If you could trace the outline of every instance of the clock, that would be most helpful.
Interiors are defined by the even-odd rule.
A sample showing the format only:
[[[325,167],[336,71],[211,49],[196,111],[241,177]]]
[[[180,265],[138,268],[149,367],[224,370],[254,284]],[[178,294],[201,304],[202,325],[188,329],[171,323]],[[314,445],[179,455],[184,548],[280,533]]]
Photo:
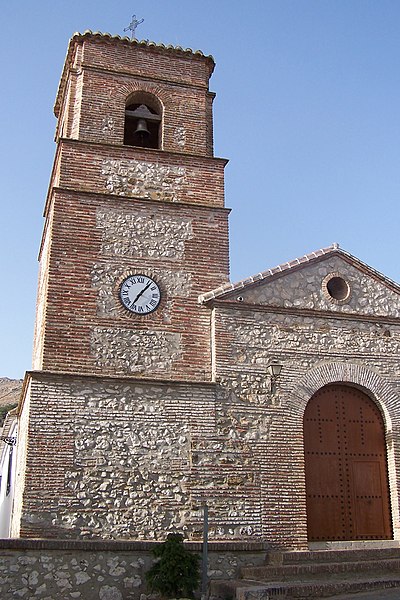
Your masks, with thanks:
[[[158,284],[151,278],[145,275],[139,274],[134,274],[127,277],[121,284],[119,294],[121,302],[126,309],[133,313],[141,315],[146,315],[156,310],[159,305],[161,298],[161,293]]]

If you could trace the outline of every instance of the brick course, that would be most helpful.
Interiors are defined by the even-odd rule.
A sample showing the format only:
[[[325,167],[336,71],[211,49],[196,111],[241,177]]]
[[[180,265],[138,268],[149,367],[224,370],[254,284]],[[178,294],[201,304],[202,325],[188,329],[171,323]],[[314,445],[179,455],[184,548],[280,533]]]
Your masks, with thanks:
[[[120,369],[98,365],[90,349],[91,332],[97,327],[139,331],[149,330],[178,333],[182,339],[180,358],[171,365],[170,377],[204,379],[210,378],[210,361],[209,310],[199,304],[197,300],[199,294],[228,276],[227,214],[225,210],[172,204],[166,207],[152,201],[126,200],[113,197],[70,192],[58,189],[53,192],[54,219],[46,234],[52,237],[49,259],[44,252],[42,272],[50,279],[38,306],[40,316],[45,308],[45,323],[40,327],[42,342],[42,356],[35,361],[35,368],[66,371],[73,369],[79,372],[93,373],[124,374]],[[124,277],[133,272],[153,274],[160,281],[162,300],[159,310],[146,317],[131,314],[120,305],[118,298],[118,286]],[[93,285],[93,271],[107,270],[116,276],[106,284],[107,292],[113,299],[115,310],[107,315],[99,306],[102,289]],[[131,234],[132,227],[140,219],[154,224],[148,231],[153,237],[157,235],[157,229],[161,229],[154,258],[146,254],[140,244],[140,238],[146,244],[146,232]],[[175,288],[171,289],[170,281],[176,274],[190,279],[190,288],[184,293]],[[186,223],[191,232],[184,238],[178,223]],[[117,214],[120,223],[117,230],[113,220]]]

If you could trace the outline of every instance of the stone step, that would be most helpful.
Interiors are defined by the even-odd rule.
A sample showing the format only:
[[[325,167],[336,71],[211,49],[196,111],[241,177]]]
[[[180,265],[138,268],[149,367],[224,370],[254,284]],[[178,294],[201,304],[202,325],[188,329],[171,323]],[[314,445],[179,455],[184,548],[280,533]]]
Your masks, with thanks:
[[[386,547],[384,548],[343,549],[333,550],[292,551],[290,552],[268,552],[266,556],[266,563],[275,565],[286,564],[294,564],[315,562],[317,563],[332,562],[336,563],[349,561],[358,562],[372,560],[380,560],[400,558],[400,547]]]
[[[357,540],[355,541],[334,541],[312,542],[309,543],[309,550],[335,550],[344,549],[348,550],[363,549],[369,549],[394,548],[400,548],[400,540]]]
[[[211,582],[211,600],[232,598],[236,600],[272,600],[276,598],[285,598],[286,600],[315,599],[334,597],[335,595],[400,587],[400,574],[397,576],[393,575],[379,576],[372,578],[367,578],[332,580],[329,576],[323,579],[311,580],[277,581],[267,584],[246,580],[215,581]]]
[[[285,552],[269,552],[266,556],[266,564],[262,566],[243,566],[241,570],[242,579],[231,581],[211,581],[211,600],[270,600],[278,597],[288,599],[319,599],[333,597],[339,595],[376,591],[378,599],[383,590],[390,588],[399,588],[400,599],[400,548],[391,546],[368,548],[301,551]]]
[[[400,558],[382,558],[375,560],[369,557],[370,560],[358,561],[342,561],[333,563],[324,561],[320,563],[314,561],[291,564],[256,566],[243,567],[241,570],[241,577],[247,580],[266,581],[270,582],[276,579],[286,580],[295,578],[300,576],[313,577],[317,577],[322,575],[333,576],[341,576],[354,573],[356,574],[370,572],[383,573],[387,572],[400,571]]]

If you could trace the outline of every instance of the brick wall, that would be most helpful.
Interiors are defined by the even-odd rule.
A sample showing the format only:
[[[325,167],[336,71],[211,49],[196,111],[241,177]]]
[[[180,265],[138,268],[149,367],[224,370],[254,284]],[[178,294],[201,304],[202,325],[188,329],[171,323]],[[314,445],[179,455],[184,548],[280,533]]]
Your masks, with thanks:
[[[212,117],[211,106],[214,95],[208,91],[208,81],[214,65],[212,59],[189,52],[182,52],[153,47],[143,47],[135,43],[94,36],[73,37],[57,101],[57,113],[62,121],[67,120],[68,124],[64,130],[66,134],[77,139],[118,144],[123,144],[124,113],[127,98],[137,90],[155,95],[163,106],[163,149],[212,157]],[[182,145],[182,131],[185,135]]]
[[[61,188],[136,198],[154,199],[163,202],[179,202],[203,206],[224,207],[224,168],[226,160],[183,155],[148,149],[144,150],[139,148],[89,144],[70,140],[62,140],[56,158],[52,185]]]
[[[212,157],[212,95],[207,89],[214,62],[201,54],[138,44],[109,37],[88,34],[74,36],[69,49],[57,99],[56,112],[59,116],[58,144],[45,211],[46,223],[42,245],[34,358],[34,368],[55,371],[172,377],[176,379],[210,379],[210,311],[196,301],[199,294],[229,279],[228,212],[224,207],[224,160]],[[127,96],[138,90],[156,95],[163,112],[162,151],[123,146],[124,114]],[[158,310],[145,318],[129,313],[121,305],[117,294],[122,280],[133,273],[151,274],[161,286],[162,301]]]
[[[144,373],[177,378],[210,378],[210,311],[196,301],[199,294],[226,279],[228,269],[227,214],[225,210],[174,204],[160,206],[159,202],[134,200],[60,191],[54,192],[54,220],[49,234],[53,238],[48,265],[40,270],[48,276],[47,288],[41,287],[39,314],[45,309],[45,322],[39,327],[42,334],[37,350],[36,368],[54,370],[115,374]],[[123,278],[134,272],[152,274],[161,287],[162,299],[159,309],[150,315],[143,317],[130,313],[123,308],[118,297],[119,286]],[[128,350],[124,345],[133,341],[139,345],[142,358],[121,360]],[[146,332],[160,339],[154,344],[150,338],[139,340]],[[151,358],[151,369],[145,359],[146,351]],[[47,255],[43,252],[42,261],[47,261]],[[169,354],[168,365],[163,358]]]

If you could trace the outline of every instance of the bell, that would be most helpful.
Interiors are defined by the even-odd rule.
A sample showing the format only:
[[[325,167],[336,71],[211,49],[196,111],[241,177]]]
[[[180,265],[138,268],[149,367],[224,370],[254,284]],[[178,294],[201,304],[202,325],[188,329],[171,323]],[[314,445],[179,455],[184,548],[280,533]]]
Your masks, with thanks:
[[[143,137],[147,137],[150,133],[150,132],[147,128],[147,124],[145,119],[142,118],[138,119],[138,120],[136,128],[135,133],[136,134],[143,138]]]

